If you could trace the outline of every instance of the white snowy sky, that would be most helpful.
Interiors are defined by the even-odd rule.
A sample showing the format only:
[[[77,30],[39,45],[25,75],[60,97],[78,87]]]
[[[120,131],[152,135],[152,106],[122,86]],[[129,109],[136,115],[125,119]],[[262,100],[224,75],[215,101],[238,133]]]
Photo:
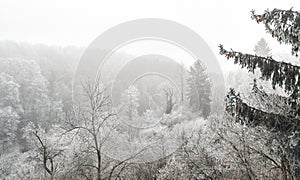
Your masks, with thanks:
[[[233,48],[237,50],[251,52],[255,44],[261,37],[265,37],[273,49],[277,48],[277,42],[271,38],[269,34],[266,34],[262,24],[258,24],[250,18],[250,10],[254,9],[259,13],[268,8],[271,9],[275,8],[288,9],[294,6],[294,10],[300,10],[300,0],[252,0],[248,1],[238,0],[228,0],[224,1],[218,0],[124,0],[91,1],[87,0],[82,1],[72,0],[65,1],[59,0],[44,1],[42,0],[0,0],[0,40],[11,40],[19,42],[40,43],[51,45],[68,46],[66,45],[86,46],[96,37],[109,28],[123,22],[141,18],[162,18],[175,21],[187,26],[195,31],[206,41],[216,54],[219,60],[218,51],[218,44],[222,43],[226,48]],[[229,66],[227,62],[221,66]],[[220,63],[224,63],[223,59]]]

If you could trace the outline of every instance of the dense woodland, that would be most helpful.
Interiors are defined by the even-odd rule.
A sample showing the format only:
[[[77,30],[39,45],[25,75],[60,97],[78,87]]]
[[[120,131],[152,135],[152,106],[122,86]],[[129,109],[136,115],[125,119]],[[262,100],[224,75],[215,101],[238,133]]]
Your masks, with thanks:
[[[266,32],[281,43],[291,45],[291,54],[282,54],[280,50],[272,49],[264,38],[260,39],[255,46],[246,53],[225,49],[226,45],[220,45],[220,55],[226,60],[233,59],[233,63],[242,68],[225,73],[225,87],[221,87],[218,82],[223,79],[220,75],[207,73],[206,68],[199,59],[190,66],[180,65],[166,58],[143,57],[142,61],[136,61],[133,65],[137,71],[131,72],[124,67],[111,93],[104,82],[110,79],[110,72],[105,72],[106,76],[99,76],[95,80],[82,83],[83,100],[79,102],[73,101],[72,92],[72,79],[84,48],[74,47],[56,47],[37,44],[18,43],[9,41],[0,42],[0,172],[0,179],[215,179],[300,179],[300,173],[300,96],[300,62],[298,56],[300,41],[300,13],[296,11],[275,9],[259,14],[251,12],[252,19],[266,28]],[[156,75],[147,77],[131,85],[129,80],[139,72],[150,68],[153,62],[175,80],[173,84],[164,78]],[[120,62],[129,54],[119,54],[115,58]],[[160,146],[149,146],[143,142],[154,142]],[[110,64],[108,69],[112,71],[117,64]],[[127,124],[133,124],[143,128],[138,128]],[[124,119],[123,123],[118,123],[120,118]]]

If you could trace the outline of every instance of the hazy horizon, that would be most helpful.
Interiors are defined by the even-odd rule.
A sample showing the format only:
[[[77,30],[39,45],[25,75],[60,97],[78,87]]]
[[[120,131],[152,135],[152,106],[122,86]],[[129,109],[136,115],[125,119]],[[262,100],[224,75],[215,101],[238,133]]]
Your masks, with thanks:
[[[250,16],[250,11],[253,9],[260,13],[267,9],[277,8],[286,9],[300,9],[300,4],[297,0],[285,1],[236,1],[223,1],[219,2],[215,0],[207,1],[203,2],[199,1],[161,1],[141,2],[137,0],[129,1],[125,2],[121,1],[108,1],[104,2],[90,1],[45,1],[39,1],[35,0],[25,1],[5,0],[0,2],[0,40],[10,40],[16,42],[23,42],[31,44],[43,44],[51,46],[73,46],[85,48],[97,37],[102,33],[110,28],[126,21],[145,18],[158,18],[165,19],[177,22],[186,26],[198,33],[206,42],[215,54],[224,72],[225,70],[234,68],[233,63],[226,63],[223,57],[218,55],[218,45],[221,44],[228,48],[232,48],[240,51],[253,53],[253,47],[261,37],[266,39],[272,49],[276,51],[278,47],[282,48],[276,40],[272,38],[270,34],[266,34],[263,24],[257,24]],[[286,48],[286,52],[289,52],[289,48]]]

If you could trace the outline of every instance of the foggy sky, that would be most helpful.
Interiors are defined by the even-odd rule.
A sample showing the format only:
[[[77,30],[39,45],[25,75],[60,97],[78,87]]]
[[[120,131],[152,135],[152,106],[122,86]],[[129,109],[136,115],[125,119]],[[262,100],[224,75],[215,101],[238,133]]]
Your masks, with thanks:
[[[255,9],[258,13],[262,13],[264,9],[270,9],[275,8],[288,9],[292,7],[296,10],[300,10],[300,0],[270,0],[266,1],[256,0],[247,1],[229,0],[225,1],[211,0],[183,0],[179,1],[173,0],[153,0],[149,1],[133,0],[88,1],[63,1],[55,0],[51,1],[31,0],[26,1],[10,0],[0,0],[0,40],[11,40],[19,42],[40,43],[51,45],[65,46],[69,45],[82,46],[87,46],[90,42],[104,31],[111,27],[126,21],[142,18],[160,18],[172,20],[187,26],[197,32],[208,44],[217,55],[218,51],[217,45],[221,43],[228,48],[233,48],[237,50],[251,52],[255,44],[261,37],[265,37],[273,48],[277,48],[279,44],[266,33],[262,24],[258,24],[250,18],[250,10]],[[228,63],[222,65],[227,67]]]

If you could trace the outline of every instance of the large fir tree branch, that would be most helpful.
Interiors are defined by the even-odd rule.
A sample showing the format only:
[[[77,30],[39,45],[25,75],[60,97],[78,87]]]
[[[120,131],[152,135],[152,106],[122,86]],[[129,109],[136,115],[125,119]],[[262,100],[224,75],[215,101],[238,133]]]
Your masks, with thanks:
[[[258,88],[256,83],[256,79],[254,79],[254,83],[253,87],[252,92],[254,100],[255,101],[260,105],[259,109],[269,112],[273,112],[277,114],[287,114],[291,117],[297,118],[300,117],[300,108],[299,97],[298,99],[291,96],[283,96],[276,94],[269,94],[262,89],[263,88]]]
[[[288,92],[294,92],[300,90],[300,67],[286,62],[279,62],[275,60],[271,57],[262,57],[255,55],[248,54],[244,54],[240,52],[231,50],[231,52],[223,48],[223,45],[219,45],[221,55],[225,55],[227,59],[233,58],[235,64],[239,64],[242,68],[246,68],[253,73],[256,68],[259,68],[262,74],[262,78],[265,80],[271,80],[274,89],[278,85],[284,88]]]
[[[275,37],[280,43],[291,44],[292,46],[292,54],[295,54],[297,57],[297,54],[300,50],[300,13],[297,11],[293,11],[292,9],[288,10],[273,9],[272,11],[266,10],[263,14],[257,15],[254,10],[251,11],[252,15],[252,19],[256,20],[257,22],[258,23],[263,22],[268,33],[272,34],[272,37]]]
[[[235,89],[230,89],[230,90],[226,97],[226,111],[229,113],[238,120],[245,124],[252,126],[264,126],[271,130],[276,131],[274,132],[289,133],[299,131],[300,131],[300,119],[288,116],[289,115],[282,115],[274,113],[266,112],[256,108],[250,106],[244,102],[243,101],[240,97],[234,90]]]
[[[260,105],[260,109],[264,111],[277,113],[278,114],[284,114],[289,113],[291,116],[291,106],[289,103],[289,97],[283,96],[276,94],[269,94],[262,89],[263,88],[258,88],[256,83],[256,79],[255,78],[254,83],[252,90],[251,96],[256,103]]]

